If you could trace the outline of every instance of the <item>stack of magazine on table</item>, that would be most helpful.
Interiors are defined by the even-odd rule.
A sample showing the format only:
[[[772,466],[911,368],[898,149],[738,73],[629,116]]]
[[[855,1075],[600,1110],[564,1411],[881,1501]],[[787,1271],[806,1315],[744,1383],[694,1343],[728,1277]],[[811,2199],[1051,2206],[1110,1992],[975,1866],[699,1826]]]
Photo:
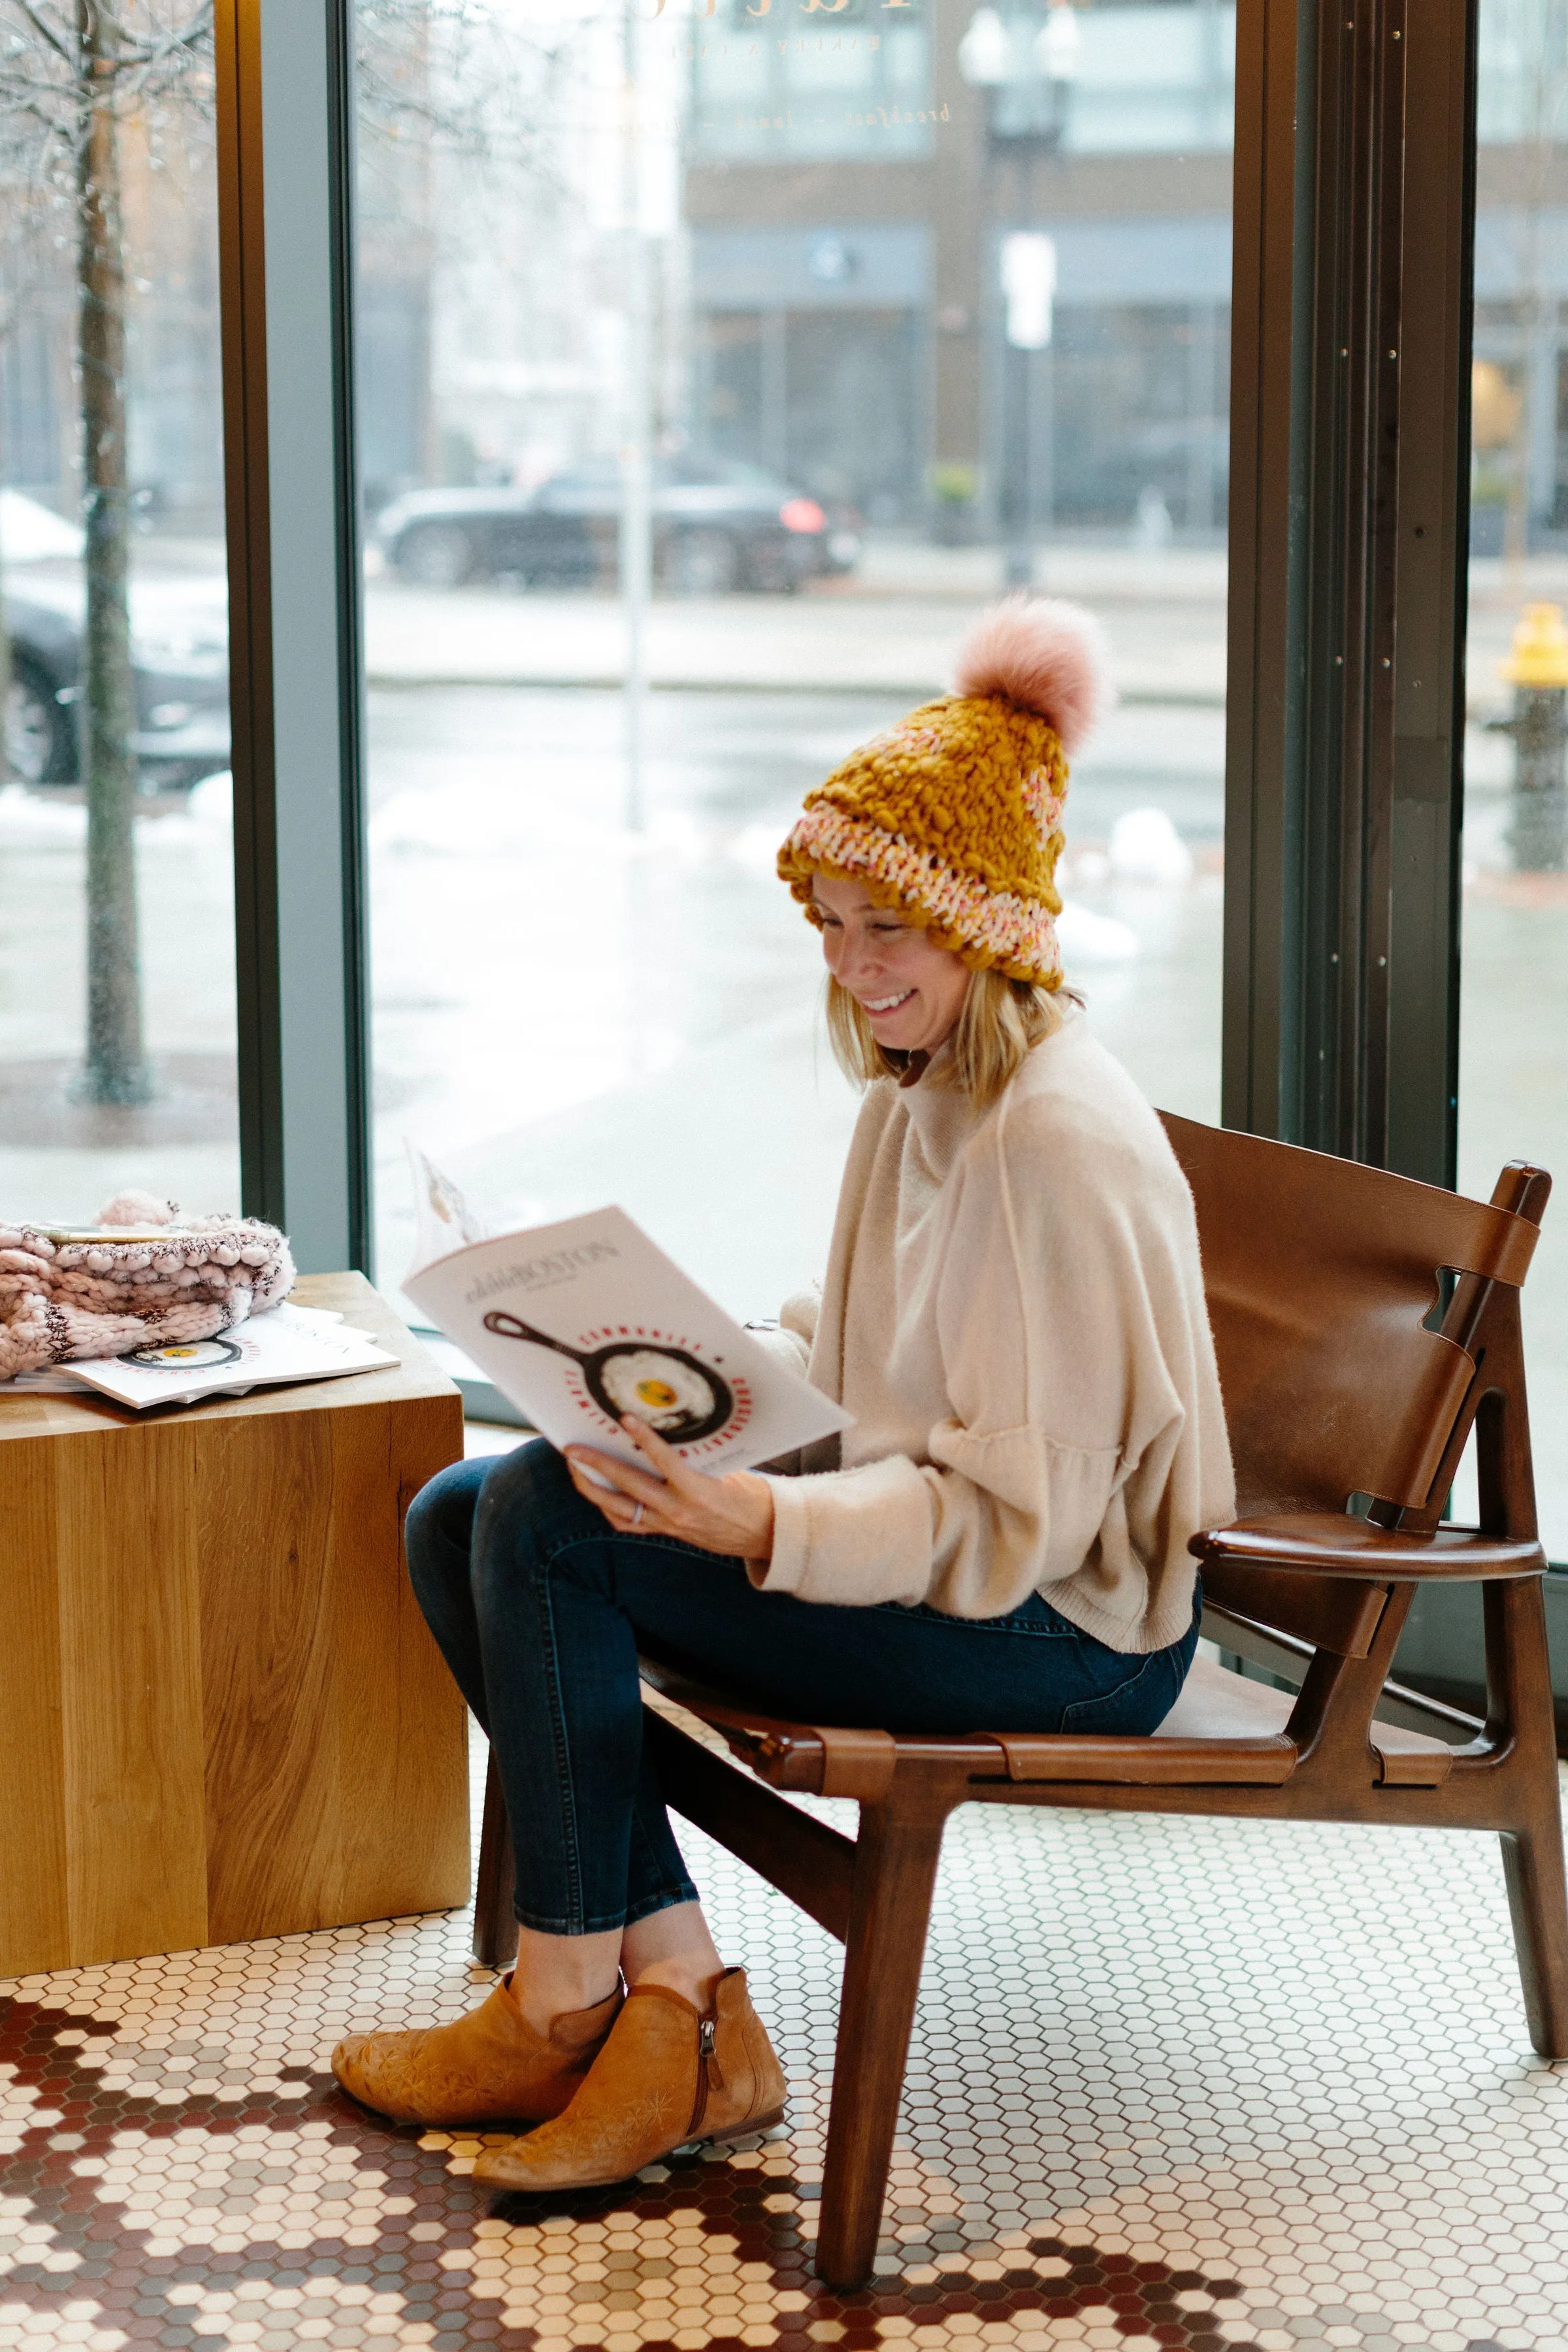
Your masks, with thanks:
[[[42,1371],[17,1374],[5,1385],[6,1391],[80,1392],[84,1387],[136,1411],[244,1394],[257,1388],[332,1378],[395,1365],[399,1360],[369,1334],[350,1326],[340,1313],[285,1303],[206,1339],[147,1344],[114,1357],[76,1360]]]

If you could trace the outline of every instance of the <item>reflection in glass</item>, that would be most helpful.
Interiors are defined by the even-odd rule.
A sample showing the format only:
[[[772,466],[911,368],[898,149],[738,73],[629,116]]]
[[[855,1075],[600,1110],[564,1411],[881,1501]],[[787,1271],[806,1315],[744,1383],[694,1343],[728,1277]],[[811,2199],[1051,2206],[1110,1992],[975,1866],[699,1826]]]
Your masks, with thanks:
[[[387,1276],[406,1264],[410,1210],[400,1139],[410,1133],[495,1213],[538,1219],[617,1199],[732,1309],[763,1313],[820,1266],[853,1104],[818,1034],[818,943],[773,876],[773,855],[804,792],[862,740],[942,686],[967,622],[1012,580],[1079,598],[1110,632],[1122,702],[1078,765],[1068,811],[1066,959],[1102,1033],[1159,1101],[1217,1117],[1233,11],[1213,0],[996,10],[962,0],[638,0],[393,14],[362,0],[362,46],[382,60],[362,81],[361,432],[370,544],[367,608],[379,1241]],[[1008,292],[1009,252],[1034,269]]]
[[[210,9],[200,0],[104,0],[81,10],[58,0],[0,0],[0,550],[5,726],[0,778],[0,1194],[9,1213],[80,1220],[127,1182],[176,1196],[189,1211],[237,1206],[227,700]]]
[[[1563,1178],[1568,1174],[1568,872],[1564,871],[1563,714],[1568,688],[1568,8],[1563,0],[1481,0],[1479,28],[1478,214],[1465,801],[1459,1180],[1462,1190],[1488,1193],[1505,1158],[1531,1158]],[[1568,1557],[1568,1228],[1554,1202],[1524,1296],[1535,1454],[1544,1541],[1553,1560]]]

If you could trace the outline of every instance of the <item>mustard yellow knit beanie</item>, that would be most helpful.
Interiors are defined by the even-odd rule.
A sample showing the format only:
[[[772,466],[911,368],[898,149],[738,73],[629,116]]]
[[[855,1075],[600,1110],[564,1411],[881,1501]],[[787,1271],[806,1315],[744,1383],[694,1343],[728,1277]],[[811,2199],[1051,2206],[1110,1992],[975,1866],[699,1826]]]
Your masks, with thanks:
[[[818,873],[861,881],[875,903],[901,908],[967,965],[1055,989],[1064,977],[1055,924],[1061,904],[1053,876],[1063,842],[1060,822],[1068,773],[1066,756],[1088,734],[1100,704],[1104,669],[1100,632],[1089,614],[1066,603],[1019,594],[984,614],[960,651],[953,694],[922,706],[854,752],[823,784],[812,791],[778,857],[778,872],[819,929],[811,880]]]

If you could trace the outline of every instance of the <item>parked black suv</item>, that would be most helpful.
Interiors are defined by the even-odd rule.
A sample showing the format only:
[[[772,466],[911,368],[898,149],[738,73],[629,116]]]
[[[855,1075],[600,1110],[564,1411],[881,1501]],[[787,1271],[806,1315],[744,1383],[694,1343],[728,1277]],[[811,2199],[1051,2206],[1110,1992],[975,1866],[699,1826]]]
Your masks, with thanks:
[[[404,579],[437,589],[508,574],[531,588],[613,583],[617,562],[623,481],[616,461],[606,459],[553,478],[530,492],[511,488],[426,489],[404,494],[381,509],[373,538],[387,564]],[[655,578],[668,590],[687,594],[721,594],[739,589],[789,592],[815,575],[849,571],[860,556],[860,518],[849,509],[828,510],[757,467],[729,460],[686,458],[662,460],[655,467],[652,501]]]

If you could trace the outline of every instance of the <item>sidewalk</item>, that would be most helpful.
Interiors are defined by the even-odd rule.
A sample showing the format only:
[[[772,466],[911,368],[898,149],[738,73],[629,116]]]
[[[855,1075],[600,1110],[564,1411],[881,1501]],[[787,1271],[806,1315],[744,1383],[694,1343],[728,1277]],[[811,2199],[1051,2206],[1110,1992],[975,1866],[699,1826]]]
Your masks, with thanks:
[[[1003,553],[998,548],[940,549],[909,541],[871,542],[856,574],[815,583],[797,597],[656,598],[647,614],[644,669],[655,690],[814,691],[914,698],[947,690],[955,649],[979,609],[1004,591]],[[487,585],[437,593],[374,578],[366,586],[367,667],[370,683],[393,688],[443,684],[621,685],[627,662],[625,614],[614,593],[527,593]],[[1037,585],[1088,605],[1105,629],[1117,698],[1125,706],[1224,709],[1226,669],[1226,572],[1223,551],[1171,550],[1154,555],[1109,547],[1048,550],[1040,559]],[[1568,560],[1551,555],[1511,567],[1492,560],[1470,567],[1468,661],[1469,709],[1481,719],[1506,709],[1510,693],[1498,675],[1525,604],[1542,599],[1568,605]]]
[[[650,685],[659,689],[798,690],[881,695],[913,699],[947,690],[956,646],[996,585],[880,594],[867,582],[823,583],[797,597],[656,600],[647,615],[644,658]],[[626,663],[626,619],[618,600],[611,595],[519,593],[485,586],[438,593],[374,580],[366,593],[367,675],[372,685],[405,688],[450,683],[618,686]],[[1225,604],[1221,595],[1119,604],[1103,595],[1089,597],[1107,630],[1118,694],[1124,702],[1222,708],[1225,689]]]
[[[655,690],[855,693],[907,700],[945,690],[956,646],[977,610],[1005,591],[1005,551],[995,545],[948,548],[893,533],[873,533],[853,574],[816,583],[796,597],[739,594],[716,599],[655,598],[646,623],[645,669]],[[535,593],[483,584],[440,593],[373,575],[365,586],[368,682],[391,689],[441,685],[621,686],[627,660],[624,615],[614,593]],[[1046,547],[1037,561],[1037,586],[1089,605],[1106,629],[1118,698],[1125,706],[1222,710],[1226,667],[1226,559],[1223,548],[1146,550],[1107,543]],[[1479,719],[1505,711],[1510,692],[1498,673],[1525,604],[1543,600],[1568,606],[1568,556],[1543,553],[1516,564],[1488,558],[1469,566],[1468,669],[1469,709]],[[224,550],[216,541],[139,540],[133,556],[139,578],[182,578],[222,604]]]

